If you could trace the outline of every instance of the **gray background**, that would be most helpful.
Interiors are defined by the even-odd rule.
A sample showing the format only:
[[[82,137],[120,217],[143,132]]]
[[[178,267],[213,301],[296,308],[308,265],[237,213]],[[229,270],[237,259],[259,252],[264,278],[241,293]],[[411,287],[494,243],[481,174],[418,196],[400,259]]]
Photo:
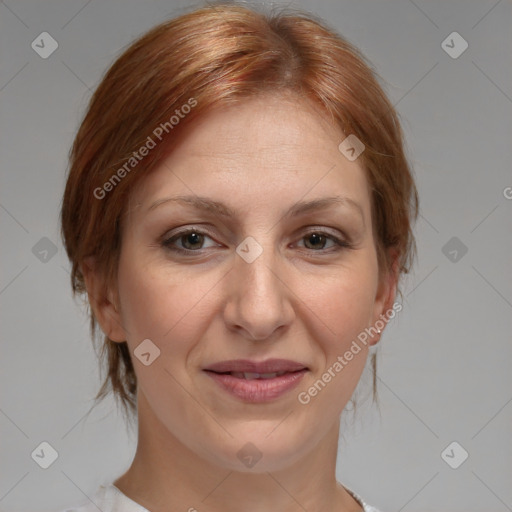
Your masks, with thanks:
[[[512,511],[512,389],[511,360],[512,277],[511,266],[512,190],[511,162],[512,106],[512,4],[507,0],[452,0],[308,1],[291,2],[287,5],[313,10],[358,46],[375,65],[401,115],[421,198],[421,215],[415,230],[418,239],[419,261],[404,285],[403,311],[388,327],[379,348],[379,385],[381,416],[368,402],[344,431],[338,468],[338,479],[384,511]],[[158,0],[6,0],[0,2],[1,102],[1,163],[0,219],[2,232],[0,290],[2,332],[0,427],[2,431],[0,510],[25,511],[56,510],[83,500],[101,483],[111,481],[127,468],[135,449],[134,435],[130,436],[110,399],[86,417],[99,384],[95,355],[90,342],[86,314],[71,298],[68,264],[59,236],[58,217],[67,166],[67,154],[87,101],[107,66],[132,39],[170,16],[180,14],[187,3]],[[29,455],[44,440],[58,450],[59,458],[45,471]],[[440,455],[452,441],[457,441],[470,455],[458,469],[452,469]],[[45,30],[60,44],[50,58],[42,59],[30,45]],[[469,48],[454,60],[440,45],[455,30],[468,42]],[[33,248],[44,236],[51,240],[59,251],[42,262]],[[452,237],[457,237],[456,257],[452,247],[443,248]],[[459,448],[453,452],[452,461],[461,456]],[[469,249],[461,259],[461,243]]]

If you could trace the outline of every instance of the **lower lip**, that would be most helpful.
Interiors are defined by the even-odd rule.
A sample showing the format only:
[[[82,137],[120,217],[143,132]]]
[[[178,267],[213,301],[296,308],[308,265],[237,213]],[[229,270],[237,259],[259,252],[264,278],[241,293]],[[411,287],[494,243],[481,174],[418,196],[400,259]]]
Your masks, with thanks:
[[[276,399],[297,386],[307,371],[308,370],[304,369],[296,372],[288,373],[268,379],[254,379],[250,380],[235,377],[229,374],[220,374],[206,370],[206,372],[211,378],[225,390],[232,395],[246,402],[253,403],[259,403],[271,401]]]

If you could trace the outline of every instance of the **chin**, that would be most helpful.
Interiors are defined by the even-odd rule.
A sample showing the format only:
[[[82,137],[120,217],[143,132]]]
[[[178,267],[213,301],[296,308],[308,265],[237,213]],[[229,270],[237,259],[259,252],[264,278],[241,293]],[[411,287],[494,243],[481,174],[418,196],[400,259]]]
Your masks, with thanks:
[[[213,464],[232,471],[256,474],[283,470],[291,466],[307,453],[308,449],[312,449],[316,443],[316,439],[305,439],[303,435],[293,435],[287,426],[280,435],[276,434],[269,437],[268,433],[271,429],[266,428],[264,434],[255,433],[253,427],[250,432],[246,429],[233,438],[229,438],[223,446],[214,447],[210,446],[208,457]]]

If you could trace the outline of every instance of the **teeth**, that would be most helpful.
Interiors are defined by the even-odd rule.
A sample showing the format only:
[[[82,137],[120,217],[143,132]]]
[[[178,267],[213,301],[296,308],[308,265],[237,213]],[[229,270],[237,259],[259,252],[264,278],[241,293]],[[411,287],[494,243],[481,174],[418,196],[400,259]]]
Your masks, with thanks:
[[[231,372],[232,376],[239,378],[243,378],[247,380],[262,379],[269,379],[277,377],[287,373],[286,371],[281,371],[283,372],[265,373],[242,372]]]

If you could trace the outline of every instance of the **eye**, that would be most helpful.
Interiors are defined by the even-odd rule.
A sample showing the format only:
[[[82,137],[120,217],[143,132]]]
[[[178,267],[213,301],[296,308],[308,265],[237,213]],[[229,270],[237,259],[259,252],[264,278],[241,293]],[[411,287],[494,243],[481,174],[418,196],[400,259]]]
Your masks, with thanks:
[[[305,241],[305,247],[312,250],[315,252],[319,252],[325,250],[325,246],[327,241],[331,241],[336,251],[344,247],[346,248],[350,247],[350,243],[335,236],[328,232],[320,230],[312,230],[304,235],[301,239]]]
[[[166,239],[162,242],[162,245],[172,251],[179,253],[184,253],[199,252],[199,250],[203,248],[204,238],[210,238],[208,234],[198,229],[188,229],[188,230],[180,232]],[[176,247],[174,242],[180,242],[183,247]]]
[[[205,239],[213,240],[207,233],[199,229],[190,228],[177,233],[170,237],[163,240],[161,244],[167,249],[176,253],[183,254],[201,253],[203,249],[209,248],[204,246]],[[305,241],[305,247],[312,252],[332,252],[351,247],[350,243],[337,237],[326,231],[316,229],[304,234],[300,240]],[[332,244],[330,249],[325,247],[329,240]],[[220,246],[215,243],[209,247]],[[179,243],[181,247],[175,245]]]

